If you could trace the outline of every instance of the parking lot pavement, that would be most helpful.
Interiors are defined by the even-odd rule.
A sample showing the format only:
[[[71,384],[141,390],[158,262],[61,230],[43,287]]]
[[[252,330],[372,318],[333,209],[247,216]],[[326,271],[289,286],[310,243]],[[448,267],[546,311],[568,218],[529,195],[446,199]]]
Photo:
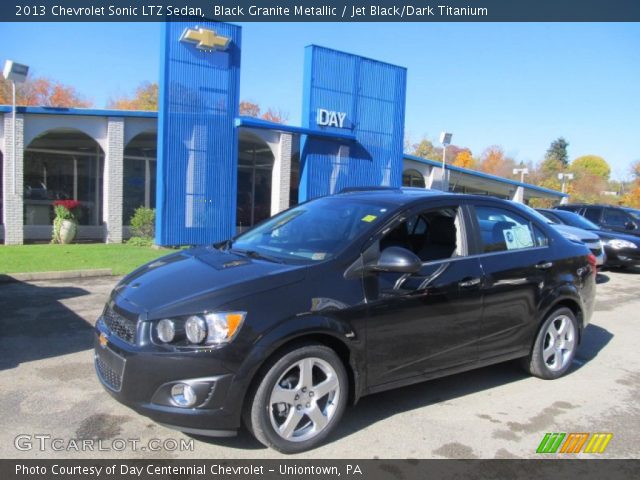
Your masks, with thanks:
[[[634,458],[640,450],[640,357],[638,351],[640,313],[640,270],[605,272],[599,275],[597,310],[587,331],[571,373],[560,380],[546,381],[528,377],[512,362],[363,398],[357,406],[348,409],[337,432],[325,446],[301,455],[305,458],[495,458],[536,457],[535,451],[546,432],[613,432],[613,437],[603,457]],[[110,278],[58,281],[0,284],[0,403],[3,412],[0,433],[0,457],[5,458],[127,458],[144,457],[187,458],[283,458],[279,453],[262,447],[245,432],[232,439],[195,439],[162,427],[122,406],[105,393],[95,377],[92,359],[92,327],[115,280]],[[31,450],[16,449],[16,437],[22,434],[20,446]],[[183,439],[187,451],[179,451]],[[166,449],[149,451],[163,445]]]

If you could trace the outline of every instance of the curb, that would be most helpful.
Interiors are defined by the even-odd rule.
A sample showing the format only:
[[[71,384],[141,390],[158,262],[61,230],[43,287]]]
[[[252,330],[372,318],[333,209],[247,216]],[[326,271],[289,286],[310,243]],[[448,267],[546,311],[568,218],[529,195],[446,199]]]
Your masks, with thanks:
[[[79,270],[61,271],[39,272],[0,274],[0,283],[46,280],[57,280],[68,279],[87,278],[109,276],[113,276],[112,269],[108,268],[103,269],[91,269]]]

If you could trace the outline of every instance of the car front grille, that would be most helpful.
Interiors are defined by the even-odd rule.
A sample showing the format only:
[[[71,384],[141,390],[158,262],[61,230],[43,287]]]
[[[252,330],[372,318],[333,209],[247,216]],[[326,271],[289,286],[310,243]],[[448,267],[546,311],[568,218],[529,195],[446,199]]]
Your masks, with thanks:
[[[122,376],[120,375],[110,367],[101,359],[96,355],[95,359],[95,363],[96,369],[100,378],[104,384],[110,388],[115,391],[120,391],[122,386]]]
[[[126,318],[116,312],[108,305],[103,312],[103,321],[112,334],[130,344],[135,344],[136,338],[137,322]]]

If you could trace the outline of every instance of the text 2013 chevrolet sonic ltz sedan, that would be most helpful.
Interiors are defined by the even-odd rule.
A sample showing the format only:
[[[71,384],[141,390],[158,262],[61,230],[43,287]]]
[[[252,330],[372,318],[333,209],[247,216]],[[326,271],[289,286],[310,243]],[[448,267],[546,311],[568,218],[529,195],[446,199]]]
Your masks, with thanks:
[[[297,452],[317,446],[335,429],[347,404],[364,395],[516,358],[535,376],[553,380],[568,371],[592,311],[595,293],[595,258],[583,244],[573,243],[544,222],[510,202],[489,198],[405,189],[355,189],[344,193],[314,200],[285,211],[224,244],[181,251],[152,262],[131,273],[116,286],[96,326],[95,365],[102,384],[118,401],[162,424],[193,434],[230,435],[244,423],[260,442],[286,453]]]

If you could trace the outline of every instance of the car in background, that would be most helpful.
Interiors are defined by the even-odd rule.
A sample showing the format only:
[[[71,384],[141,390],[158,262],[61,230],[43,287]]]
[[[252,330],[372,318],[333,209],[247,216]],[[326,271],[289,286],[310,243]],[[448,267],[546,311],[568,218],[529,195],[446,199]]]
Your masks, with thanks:
[[[576,213],[586,218],[603,229],[632,235],[640,237],[640,221],[637,216],[625,208],[616,206],[606,205],[574,204],[560,205],[554,209],[569,211]]]
[[[620,207],[624,210],[634,217],[634,218],[636,222],[640,222],[640,210],[629,207]]]
[[[264,444],[285,453],[297,453],[320,445],[338,426],[347,405],[362,396],[517,358],[530,374],[545,379],[557,379],[569,371],[594,309],[596,286],[596,260],[585,245],[569,241],[547,223],[501,199],[414,189],[371,189],[323,197],[292,207],[227,241],[176,252],[140,267],[116,284],[95,327],[94,359],[97,375],[107,392],[124,404],[162,424],[196,435],[231,435],[243,424]]]
[[[603,242],[597,234],[584,229],[568,225],[552,220],[538,211],[524,204],[518,202],[514,202],[515,205],[526,210],[532,215],[549,224],[569,240],[585,244],[596,258],[596,265],[600,266],[604,265],[606,258]]]
[[[606,255],[605,267],[624,267],[640,265],[640,238],[635,236],[603,229],[586,218],[570,211],[559,209],[537,209],[541,214],[555,222],[587,230],[597,234],[603,242]]]

